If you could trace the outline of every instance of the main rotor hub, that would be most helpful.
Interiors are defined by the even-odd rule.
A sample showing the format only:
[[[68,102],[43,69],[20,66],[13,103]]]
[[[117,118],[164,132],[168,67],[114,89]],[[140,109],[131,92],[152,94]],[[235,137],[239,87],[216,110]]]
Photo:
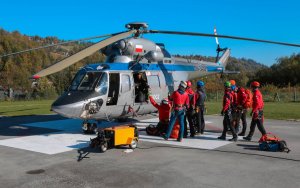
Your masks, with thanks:
[[[140,36],[140,34],[145,33],[146,30],[147,32],[148,25],[147,23],[141,22],[131,22],[133,23],[129,23],[125,25],[126,28],[130,30],[134,30],[132,29],[136,30],[136,34],[135,32],[134,36],[136,38]]]
[[[141,30],[146,30],[148,28],[148,24],[143,22],[133,22],[126,24],[125,27],[130,30],[134,29],[138,30],[143,29]]]

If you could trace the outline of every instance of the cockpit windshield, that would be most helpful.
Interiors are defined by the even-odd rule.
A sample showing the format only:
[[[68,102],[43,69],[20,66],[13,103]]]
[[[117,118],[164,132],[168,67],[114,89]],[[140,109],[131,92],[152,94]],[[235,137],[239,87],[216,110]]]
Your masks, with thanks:
[[[74,91],[89,91],[94,90],[96,86],[97,86],[100,79],[104,75],[106,75],[106,73],[102,72],[87,72],[84,70],[82,70],[78,72],[74,78],[70,86],[69,90]]]

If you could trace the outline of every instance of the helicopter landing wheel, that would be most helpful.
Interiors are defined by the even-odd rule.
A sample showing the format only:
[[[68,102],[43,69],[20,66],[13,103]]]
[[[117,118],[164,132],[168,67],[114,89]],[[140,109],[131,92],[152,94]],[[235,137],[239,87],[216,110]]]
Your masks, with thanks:
[[[82,125],[82,129],[84,134],[95,134],[95,130],[97,129],[97,125],[96,123],[92,123],[84,122]]]
[[[99,146],[100,152],[103,153],[107,151],[108,147],[108,143],[105,141],[106,142],[102,142]]]

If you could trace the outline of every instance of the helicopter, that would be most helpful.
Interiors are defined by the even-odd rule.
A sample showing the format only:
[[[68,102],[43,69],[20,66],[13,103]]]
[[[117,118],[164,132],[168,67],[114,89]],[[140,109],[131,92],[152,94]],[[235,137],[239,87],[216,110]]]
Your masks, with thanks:
[[[75,76],[68,89],[52,104],[51,109],[55,112],[63,116],[70,118],[79,118],[85,120],[109,120],[117,118],[121,119],[135,115],[140,115],[154,112],[157,110],[147,100],[147,93],[149,93],[151,87],[151,95],[155,100],[159,101],[168,96],[168,94],[174,91],[179,84],[181,80],[189,80],[194,79],[211,74],[223,73],[230,54],[230,49],[218,47],[219,51],[224,53],[218,58],[217,56],[217,62],[210,62],[173,57],[170,54],[162,43],[157,43],[141,37],[142,34],[147,32],[147,23],[131,23],[126,25],[129,31],[114,36],[101,42],[102,53],[106,55],[107,59],[104,63],[94,64],[90,64],[80,69]],[[75,58],[71,56],[60,62],[34,75],[33,78],[38,79],[39,77],[51,74],[55,71],[60,70],[70,62],[73,63]],[[146,82],[143,89],[138,89],[139,78]],[[77,58],[81,59],[86,55],[81,51]],[[134,36],[124,39],[124,36],[132,35]],[[99,50],[100,46],[95,49]],[[65,61],[67,63],[60,63]]]
[[[51,110],[67,118],[75,118],[83,120],[83,125],[86,126],[86,122],[91,121],[111,120],[116,118],[120,119],[156,112],[156,109],[147,100],[149,93],[158,102],[174,91],[181,81],[191,80],[208,75],[215,74],[233,74],[238,72],[225,70],[230,54],[230,48],[220,48],[218,37],[239,40],[243,40],[283,45],[300,47],[300,45],[287,43],[264,40],[223,35],[218,35],[215,28],[214,34],[197,33],[176,31],[148,30],[148,23],[140,22],[134,22],[124,25],[129,30],[122,32],[105,35],[95,38],[106,37],[107,38],[84,49],[68,57],[33,75],[32,78],[37,79],[60,71],[72,65],[82,59],[100,50],[107,57],[105,62],[101,63],[87,65],[83,67],[77,72],[68,88],[52,105]],[[168,52],[163,43],[156,43],[143,37],[144,34],[165,34],[210,37],[215,37],[217,45],[217,54],[215,62],[211,62],[174,57]],[[16,53],[21,53],[41,48],[35,48]],[[138,87],[142,87],[141,80],[145,83],[142,89]]]

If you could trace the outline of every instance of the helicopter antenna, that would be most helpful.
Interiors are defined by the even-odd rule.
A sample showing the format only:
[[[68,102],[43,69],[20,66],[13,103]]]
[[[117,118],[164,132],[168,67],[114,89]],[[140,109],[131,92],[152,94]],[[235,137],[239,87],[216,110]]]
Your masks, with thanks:
[[[220,48],[220,45],[218,39],[217,30],[215,26],[214,29],[214,33],[217,46],[216,53],[217,51],[217,57],[216,55],[215,63],[217,63],[219,59],[219,54],[220,52],[225,50],[227,48]]]

